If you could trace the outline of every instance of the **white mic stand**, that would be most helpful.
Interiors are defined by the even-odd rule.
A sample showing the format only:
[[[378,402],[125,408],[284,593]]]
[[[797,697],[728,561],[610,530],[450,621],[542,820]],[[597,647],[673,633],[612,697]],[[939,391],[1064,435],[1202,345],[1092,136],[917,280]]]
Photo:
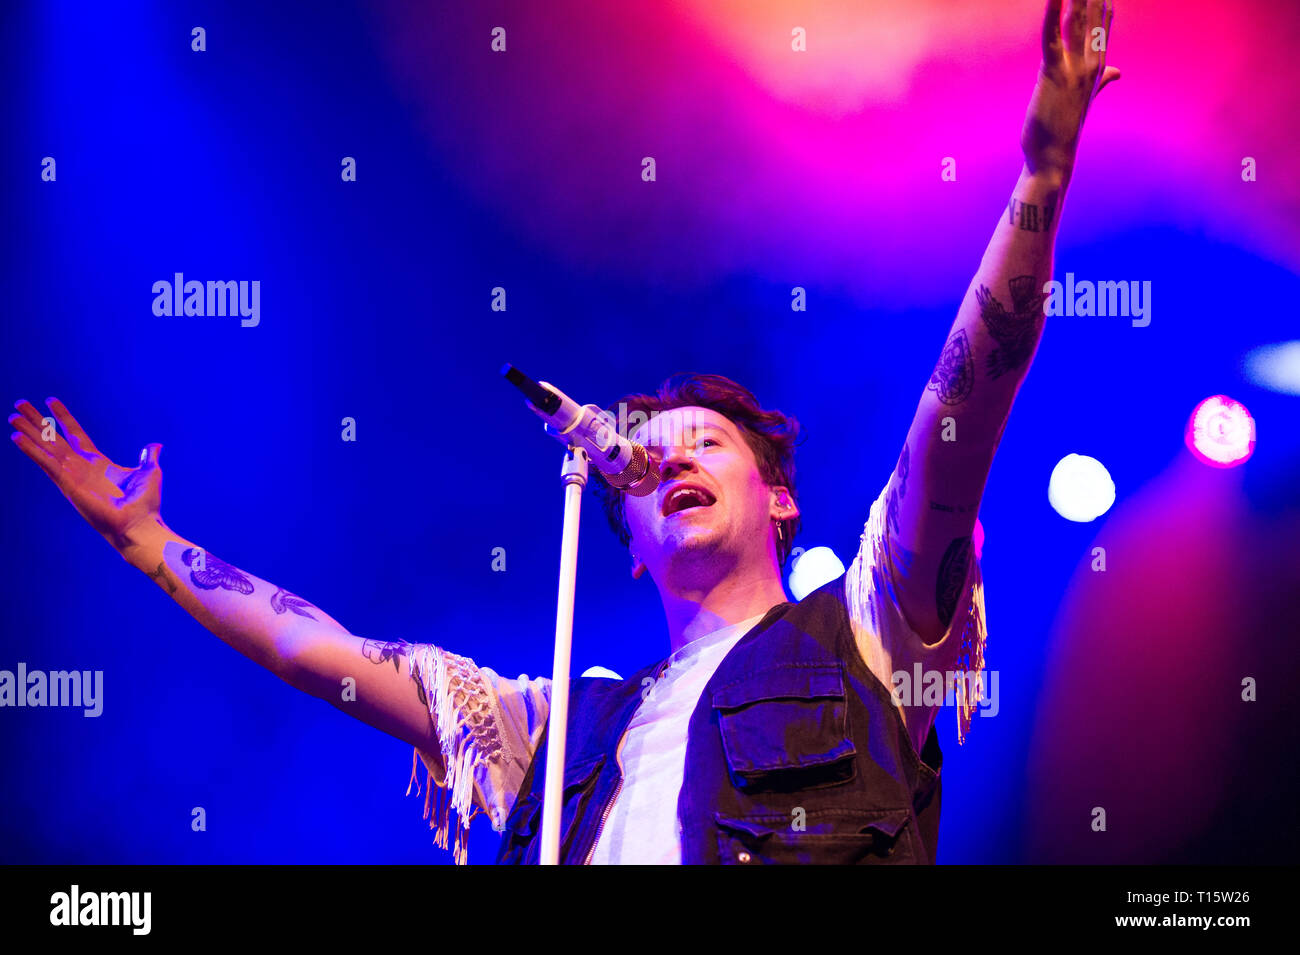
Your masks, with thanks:
[[[588,454],[581,448],[569,445],[562,468],[561,479],[564,490],[564,506],[551,693],[547,732],[548,736],[541,838],[541,865],[558,865],[569,693],[570,663],[582,492],[588,481]]]
[[[595,450],[598,469],[610,476],[605,479],[614,487],[640,497],[653,493],[660,480],[645,447],[625,440],[595,405],[581,406],[549,384],[532,380],[507,362],[500,372],[528,398],[530,408],[545,420],[547,433],[568,445],[561,476],[565,494],[550,706],[547,726],[548,750],[545,773],[540,863],[544,865],[558,865],[569,694],[569,679],[581,496],[588,479],[590,459],[583,443]]]

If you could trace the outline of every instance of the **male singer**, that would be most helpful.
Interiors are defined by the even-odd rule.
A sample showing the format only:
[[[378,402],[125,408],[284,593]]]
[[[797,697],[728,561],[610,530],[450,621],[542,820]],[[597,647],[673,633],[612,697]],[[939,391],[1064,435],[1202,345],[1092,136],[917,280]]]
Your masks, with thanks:
[[[916,690],[903,694],[895,673],[978,673],[983,666],[983,592],[972,536],[983,488],[1011,406],[1039,343],[1056,233],[1085,115],[1100,89],[1120,75],[1104,61],[1114,4],[1077,0],[1049,0],[1042,29],[1042,62],[1020,137],[1025,163],[922,396],[893,472],[870,513],[851,569],[797,603],[787,602],[779,574],[799,522],[793,463],[794,420],[761,407],[750,391],[719,375],[673,375],[654,393],[625,398],[628,407],[658,414],[630,437],[648,446],[662,483],[648,498],[603,489],[610,519],[629,549],[633,577],[649,574],[664,604],[668,657],[623,680],[583,677],[572,682],[560,858],[572,863],[933,863],[936,857],[941,753],[934,724],[939,704]],[[483,810],[503,834],[498,862],[537,861],[550,681],[505,678],[439,646],[359,639],[310,602],[230,565],[170,529],[160,518],[159,444],[150,444],[132,469],[108,461],[60,401],[48,400],[63,434],[43,434],[41,413],[27,401],[18,401],[12,438],[118,552],[222,640],[295,686],[414,746],[431,774],[440,844],[446,845],[449,806],[459,812],[455,860],[465,861],[465,835],[471,816]],[[958,736],[967,730],[973,697],[964,696],[957,712]],[[345,676],[356,680],[355,700],[340,699]],[[954,420],[957,440],[941,440],[946,417]]]

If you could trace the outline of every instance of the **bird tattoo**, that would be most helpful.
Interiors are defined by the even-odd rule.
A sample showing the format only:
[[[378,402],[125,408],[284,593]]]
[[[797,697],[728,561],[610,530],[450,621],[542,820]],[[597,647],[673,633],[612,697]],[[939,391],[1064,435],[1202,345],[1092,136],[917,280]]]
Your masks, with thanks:
[[[981,285],[976,293],[982,319],[990,335],[998,344],[987,357],[987,370],[994,380],[1009,371],[1020,367],[1029,359],[1038,340],[1043,320],[1043,304],[1047,294],[1039,289],[1037,280],[1031,275],[1023,275],[1009,280],[1013,311],[1009,313],[995,297],[987,286]]]

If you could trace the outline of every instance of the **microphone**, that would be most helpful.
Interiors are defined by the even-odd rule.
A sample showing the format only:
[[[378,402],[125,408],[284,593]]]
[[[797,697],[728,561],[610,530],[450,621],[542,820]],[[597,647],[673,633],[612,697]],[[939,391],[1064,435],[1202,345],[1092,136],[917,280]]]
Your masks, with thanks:
[[[604,475],[610,485],[638,497],[654,493],[660,482],[658,470],[653,468],[646,448],[619,435],[611,415],[592,404],[581,406],[549,383],[534,381],[507,362],[501,369],[502,375],[525,395],[531,409],[544,420],[546,432],[566,445],[575,444],[586,450],[591,461]]]

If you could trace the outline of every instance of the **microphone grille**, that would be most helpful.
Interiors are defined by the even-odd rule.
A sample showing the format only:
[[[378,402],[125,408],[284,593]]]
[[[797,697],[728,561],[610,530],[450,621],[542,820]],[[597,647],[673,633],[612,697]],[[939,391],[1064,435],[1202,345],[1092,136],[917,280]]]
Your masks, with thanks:
[[[632,442],[632,454],[628,465],[618,474],[606,476],[608,483],[612,486],[635,496],[645,496],[654,492],[659,484],[659,473],[651,468],[648,454],[644,446]]]

